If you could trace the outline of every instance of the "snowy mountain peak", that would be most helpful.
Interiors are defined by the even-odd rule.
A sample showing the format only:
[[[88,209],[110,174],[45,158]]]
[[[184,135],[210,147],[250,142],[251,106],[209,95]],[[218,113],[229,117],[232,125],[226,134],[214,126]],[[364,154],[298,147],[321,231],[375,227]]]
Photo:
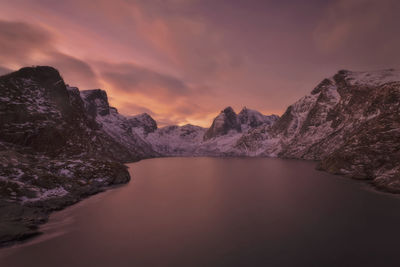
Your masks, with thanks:
[[[271,125],[280,117],[276,115],[272,115],[268,116],[264,115],[258,111],[246,108],[245,106],[238,115],[239,123],[240,121],[242,131],[244,131],[250,128],[254,128],[264,124],[269,125]]]
[[[227,107],[223,110],[222,109],[221,113],[225,113],[229,114],[232,113],[236,114],[232,107],[229,106]]]
[[[139,123],[142,125],[151,125],[147,127],[157,127],[155,121],[148,115],[139,114],[138,118],[128,118],[118,113],[117,109],[109,106],[107,94],[104,90],[98,89],[92,90],[83,90],[80,94],[84,102],[86,113],[96,121],[100,125],[104,132],[110,136],[114,141],[124,146],[132,152],[143,157],[156,155],[155,154],[150,145],[144,140],[142,135],[144,130],[141,128],[136,128]],[[147,118],[147,124],[143,123]]]
[[[395,82],[400,82],[400,71],[393,69],[383,69],[385,70],[369,71],[356,71],[340,70],[337,74],[333,76],[333,80],[334,80],[338,83],[343,82],[350,86],[367,86],[369,87],[374,86],[378,86],[382,85],[386,83]]]
[[[214,120],[211,126],[207,131],[204,136],[204,140],[206,140],[219,136],[224,135],[231,131],[241,132],[241,126],[237,115],[231,107],[228,107],[221,111],[221,112]]]
[[[156,129],[157,131],[157,124],[155,120],[148,114],[147,113],[143,113],[138,115],[128,117],[128,120],[131,126],[132,127],[136,128],[140,128],[142,129],[144,134],[147,134],[155,131]]]
[[[90,90],[84,90],[80,92],[80,94],[85,104],[85,107],[89,115],[93,118],[94,118],[98,115],[103,116],[109,115],[110,113],[110,108],[106,91],[99,89],[94,89]]]

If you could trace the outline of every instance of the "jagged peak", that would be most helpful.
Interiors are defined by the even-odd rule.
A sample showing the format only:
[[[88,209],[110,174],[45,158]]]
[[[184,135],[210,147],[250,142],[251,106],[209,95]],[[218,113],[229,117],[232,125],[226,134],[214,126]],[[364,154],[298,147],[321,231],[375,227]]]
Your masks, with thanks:
[[[223,113],[232,113],[236,115],[236,114],[234,110],[231,106],[229,106],[227,107],[220,112]]]
[[[311,94],[314,95],[320,93],[321,91],[329,86],[333,85],[333,81],[330,79],[325,78],[325,79],[320,82],[312,91]]]
[[[248,109],[245,105],[239,113],[239,114],[243,113],[241,114],[246,113],[250,110],[252,109]]]
[[[146,134],[152,132],[153,132],[158,128],[157,123],[148,113],[142,113],[137,115],[131,116],[129,116],[128,119],[132,127],[142,128],[145,132]]]
[[[368,71],[359,71],[341,70],[336,73],[332,78],[332,80],[339,84],[342,83],[349,85],[375,86],[383,85],[383,84],[391,82],[400,82],[400,71],[395,69],[391,68],[387,69]]]
[[[145,113],[141,113],[136,115],[129,116],[129,118],[142,118],[153,119],[148,113],[144,112]]]
[[[61,78],[61,76],[58,70],[53,67],[49,66],[34,66],[30,67],[24,67],[13,73],[16,73],[29,76],[44,76],[48,77],[52,76],[56,76],[60,78]]]
[[[24,79],[28,82],[29,81],[35,81],[35,83],[43,88],[52,88],[52,90],[65,91],[65,84],[58,70],[52,67],[48,66],[34,66],[30,67],[24,67],[16,71],[0,76],[3,79]]]
[[[81,95],[86,98],[86,97],[97,98],[108,98],[107,93],[105,90],[101,89],[87,89],[89,90],[84,90],[80,91]]]
[[[250,114],[251,113],[255,114],[253,113],[259,114],[264,116],[266,116],[259,111],[254,109],[247,108],[245,105],[240,112],[239,111],[238,115]]]
[[[89,90],[84,90],[80,91],[80,94],[85,104],[85,107],[89,115],[94,118],[98,115],[104,116],[110,114],[110,108],[106,91],[105,91],[101,89],[91,89]]]

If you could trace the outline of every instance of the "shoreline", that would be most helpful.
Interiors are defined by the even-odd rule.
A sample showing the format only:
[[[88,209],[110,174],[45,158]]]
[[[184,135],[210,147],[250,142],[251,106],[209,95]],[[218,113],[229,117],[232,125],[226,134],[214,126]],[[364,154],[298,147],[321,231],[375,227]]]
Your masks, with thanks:
[[[130,182],[131,178],[126,164],[134,163],[142,160],[153,159],[153,157],[131,162],[124,163],[125,171],[125,179],[119,180],[115,183],[105,184],[100,186],[96,185],[92,187],[88,188],[79,195],[75,195],[70,193],[62,197],[24,204],[19,204],[14,202],[0,201],[0,211],[5,211],[6,216],[0,219],[0,226],[4,232],[4,227],[9,230],[7,235],[0,236],[0,250],[3,248],[8,248],[19,245],[41,236],[43,233],[40,229],[41,226],[48,223],[50,216],[53,212],[60,211],[78,204],[82,201],[100,193],[115,189],[123,186]],[[200,157],[211,158],[218,158],[222,159],[226,158],[247,159],[260,158],[284,160],[290,160],[311,162],[316,164],[314,170],[337,176],[344,179],[349,179],[359,183],[363,189],[373,193],[381,194],[397,198],[400,198],[399,192],[394,191],[389,188],[378,186],[372,180],[364,179],[357,179],[347,175],[337,173],[333,173],[318,167],[320,161],[291,158],[267,157],[225,156],[195,156],[164,156],[156,158],[196,158]],[[8,215],[11,215],[11,217],[4,218]]]
[[[125,184],[129,182],[131,178],[126,165],[119,164],[111,166],[105,174],[101,168],[94,172],[90,173],[90,176],[101,175],[104,179],[93,182],[89,178],[87,184],[80,186],[79,185],[69,191],[63,196],[50,198],[33,202],[13,202],[6,199],[0,200],[0,212],[2,215],[0,219],[0,249],[14,245],[36,237],[42,234],[40,230],[40,225],[47,223],[51,214],[55,211],[59,211],[78,203],[83,200],[89,197]],[[75,178],[75,182],[79,179]]]

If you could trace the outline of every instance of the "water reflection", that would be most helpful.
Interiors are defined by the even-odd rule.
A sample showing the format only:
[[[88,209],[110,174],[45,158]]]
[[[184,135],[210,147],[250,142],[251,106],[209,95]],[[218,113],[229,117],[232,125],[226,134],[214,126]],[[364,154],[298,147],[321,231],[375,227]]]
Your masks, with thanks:
[[[400,262],[397,258],[400,216],[398,212],[400,205],[399,199],[363,190],[360,183],[316,171],[313,163],[293,160],[263,159],[167,158],[142,161],[129,165],[134,178],[128,185],[97,195],[53,216],[49,224],[44,227],[46,234],[26,245],[0,251],[0,266],[188,266],[378,266],[395,266]]]

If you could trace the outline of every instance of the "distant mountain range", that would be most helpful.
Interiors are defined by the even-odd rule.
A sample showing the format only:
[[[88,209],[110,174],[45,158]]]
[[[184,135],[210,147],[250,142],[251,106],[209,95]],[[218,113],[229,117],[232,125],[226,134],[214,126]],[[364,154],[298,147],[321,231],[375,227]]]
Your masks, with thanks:
[[[330,78],[324,80],[308,94],[289,107],[281,117],[274,115],[264,115],[257,111],[244,108],[237,115],[231,107],[224,108],[208,129],[193,125],[157,127],[157,122],[146,113],[129,117],[119,114],[116,108],[110,107],[106,92],[100,89],[80,91],[65,84],[57,70],[50,67],[33,67],[23,69],[0,77],[0,211],[7,220],[0,222],[0,241],[4,243],[36,234],[38,224],[45,221],[50,211],[69,205],[88,195],[101,191],[104,187],[129,181],[129,174],[121,163],[154,157],[177,156],[257,156],[302,159],[319,161],[318,168],[333,173],[370,181],[376,188],[395,193],[400,193],[400,73],[392,69],[372,72],[356,72],[341,70]]]

